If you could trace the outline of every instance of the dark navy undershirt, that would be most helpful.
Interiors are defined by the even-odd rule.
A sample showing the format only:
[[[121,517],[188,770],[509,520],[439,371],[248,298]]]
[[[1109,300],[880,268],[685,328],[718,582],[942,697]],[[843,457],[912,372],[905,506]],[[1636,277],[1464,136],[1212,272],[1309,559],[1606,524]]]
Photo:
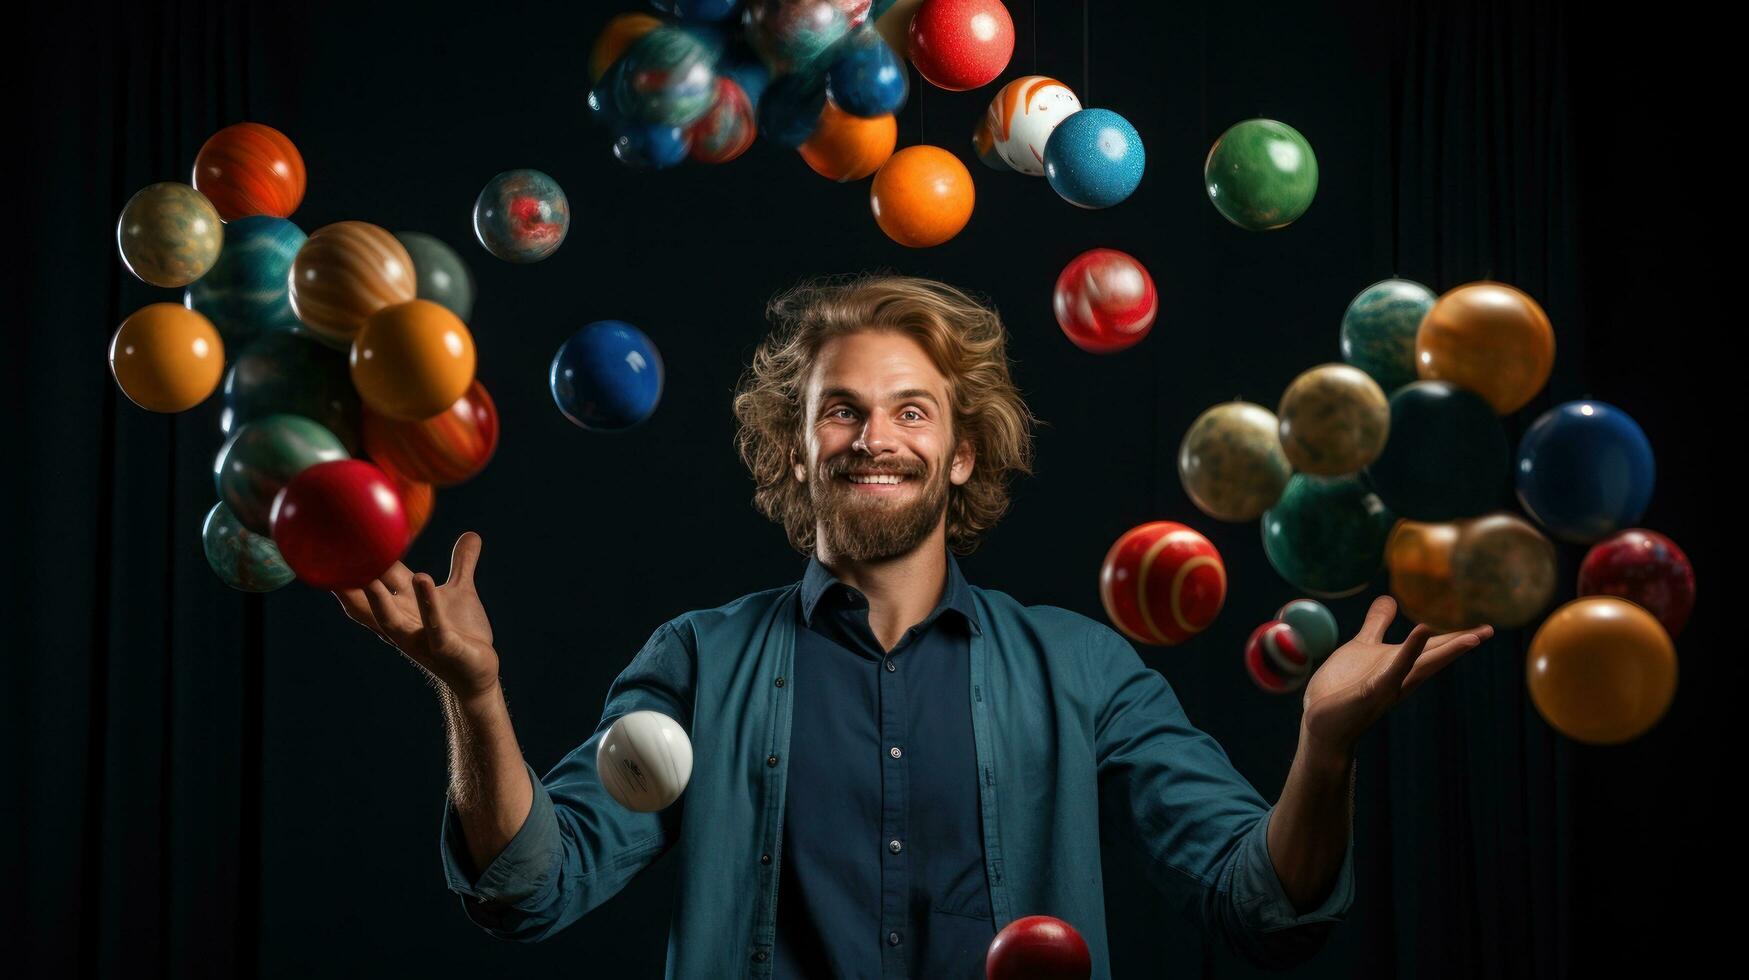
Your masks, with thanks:
[[[985,873],[969,693],[969,636],[981,628],[956,559],[948,553],[946,589],[934,612],[906,632],[892,650],[883,652],[869,625],[867,597],[837,579],[814,557],[803,577],[792,684],[794,701],[777,912],[774,976],[780,980],[903,977],[982,980],[985,954],[995,932]]]

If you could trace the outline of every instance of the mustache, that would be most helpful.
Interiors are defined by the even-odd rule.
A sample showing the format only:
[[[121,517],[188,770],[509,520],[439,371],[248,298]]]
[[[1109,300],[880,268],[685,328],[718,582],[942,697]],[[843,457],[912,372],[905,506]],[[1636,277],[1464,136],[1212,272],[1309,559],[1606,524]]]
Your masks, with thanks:
[[[895,475],[903,477],[921,476],[927,470],[921,465],[876,465],[851,461],[836,461],[828,464],[826,468],[827,475],[835,477],[848,475],[853,472],[861,474],[886,475]]]

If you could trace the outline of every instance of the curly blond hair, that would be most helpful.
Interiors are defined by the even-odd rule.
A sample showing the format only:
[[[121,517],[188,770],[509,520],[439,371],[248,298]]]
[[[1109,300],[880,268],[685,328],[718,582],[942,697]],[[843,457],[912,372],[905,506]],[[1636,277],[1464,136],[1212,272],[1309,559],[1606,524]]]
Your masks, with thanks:
[[[791,476],[792,456],[803,458],[804,388],[819,349],[831,338],[871,329],[902,332],[919,342],[948,382],[955,445],[969,437],[976,449],[973,473],[964,485],[950,485],[945,531],[951,551],[967,556],[1009,507],[1009,477],[1032,472],[1032,428],[1039,422],[1029,411],[1011,377],[1006,351],[1006,332],[995,310],[957,288],[926,279],[885,274],[814,278],[779,294],[766,306],[772,328],[737,385],[733,405],[738,423],[736,447],[756,482],[753,503],[761,513],[784,527],[791,545],[806,555],[815,548],[816,517],[807,488]]]

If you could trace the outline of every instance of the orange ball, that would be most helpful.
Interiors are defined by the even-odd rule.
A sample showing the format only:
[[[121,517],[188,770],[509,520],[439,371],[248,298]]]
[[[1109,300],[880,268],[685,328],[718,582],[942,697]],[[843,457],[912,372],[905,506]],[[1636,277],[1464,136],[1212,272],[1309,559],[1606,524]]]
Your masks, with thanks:
[[[468,327],[445,306],[426,300],[413,300],[383,308],[370,316],[352,344],[350,364],[352,381],[364,403],[374,411],[391,418],[407,421],[426,419],[446,411],[470,388],[476,367],[476,349]]]
[[[606,24],[592,46],[589,59],[589,69],[592,81],[599,81],[611,65],[621,57],[631,44],[662,25],[662,20],[648,14],[629,12],[614,16]]]
[[[1555,339],[1549,317],[1533,298],[1510,285],[1494,282],[1477,282],[1454,288],[1442,295],[1421,321],[1416,337],[1415,360],[1420,380],[1445,380],[1483,396],[1499,415],[1511,414],[1529,402],[1547,383],[1553,367]]]
[[[224,371],[224,348],[216,328],[205,316],[176,303],[163,302],[147,305],[125,319],[112,338],[109,353],[110,367],[119,387],[130,400],[151,412],[172,413],[184,411],[204,401],[217,387]]]
[[[388,305],[414,300],[417,293],[416,270],[408,251],[392,234],[378,226],[363,221],[342,221],[319,228],[307,238],[293,259],[288,292],[290,304],[297,317],[320,341],[345,349],[370,315]]]
[[[844,111],[828,101],[814,134],[798,148],[802,158],[814,171],[827,178],[841,182],[858,180],[876,172],[893,154],[897,138],[897,124],[893,114],[872,118],[860,117]]]
[[[1459,539],[1459,526],[1454,522],[1429,523],[1402,519],[1397,522],[1386,544],[1385,561],[1389,574],[1390,592],[1398,601],[1404,615],[1413,621],[1448,630],[1472,626],[1458,596],[1453,576],[1454,555]]]
[[[1652,614],[1636,604],[1615,597],[1595,596],[1573,600],[1552,613],[1533,638],[1527,659],[1527,687],[1536,709],[1553,728],[1576,741],[1604,745],[1621,743],[1640,736],[1663,716],[1674,696],[1677,674],[1676,653],[1668,634]]]
[[[409,547],[427,524],[434,509],[435,499],[435,488],[429,483],[414,481],[386,468],[381,468],[390,485],[401,499],[409,527],[407,540]]]
[[[959,233],[971,217],[974,201],[974,186],[967,168],[949,151],[932,145],[913,145],[893,153],[877,172],[871,186],[871,208],[882,231],[895,241],[909,247],[930,247],[949,240]]]
[[[191,184],[211,201],[225,222],[248,216],[265,215],[286,218],[297,210],[305,194],[307,177],[303,158],[289,138],[273,127],[251,121],[224,127],[207,140],[197,155]]]

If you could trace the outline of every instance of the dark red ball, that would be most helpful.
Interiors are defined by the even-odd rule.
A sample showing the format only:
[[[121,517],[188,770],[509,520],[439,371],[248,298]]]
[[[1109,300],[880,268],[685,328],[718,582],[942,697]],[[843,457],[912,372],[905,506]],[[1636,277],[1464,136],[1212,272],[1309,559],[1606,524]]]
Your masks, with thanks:
[[[1114,249],[1095,248],[1076,257],[1061,271],[1053,292],[1053,307],[1056,319],[1066,336],[1081,349],[1098,354],[1112,353],[1132,346],[1147,336],[1158,312],[1158,293],[1148,270],[1132,256]]]
[[[1587,554],[1581,566],[1578,587],[1578,596],[1607,595],[1622,598],[1648,609],[1673,640],[1685,626],[1694,605],[1696,591],[1695,574],[1688,558],[1673,540],[1658,532],[1636,528],[1622,531],[1594,545]]]
[[[1083,937],[1068,923],[1050,916],[1034,915],[1015,920],[1002,929],[991,942],[986,959],[986,980],[1088,980],[1092,968],[1090,951]]]
[[[382,470],[363,460],[347,459],[314,464],[299,472],[276,494],[271,513],[272,538],[298,578],[313,587],[329,590],[361,588],[384,573],[402,556],[409,539],[409,522],[401,497]]]

